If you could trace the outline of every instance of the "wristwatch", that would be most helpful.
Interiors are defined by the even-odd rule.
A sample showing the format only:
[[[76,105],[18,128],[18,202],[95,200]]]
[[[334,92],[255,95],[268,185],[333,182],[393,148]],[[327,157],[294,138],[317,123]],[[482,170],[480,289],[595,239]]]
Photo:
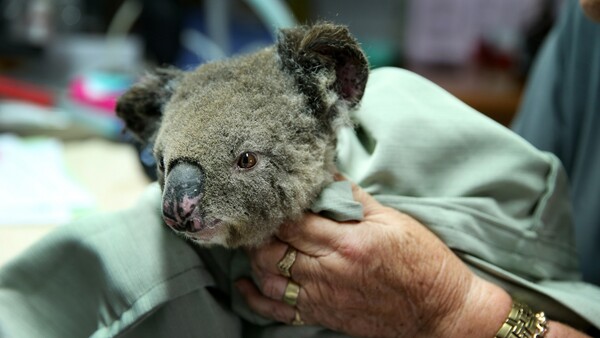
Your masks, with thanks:
[[[548,330],[547,321],[544,312],[534,313],[529,306],[521,302],[513,301],[512,307],[507,319],[500,329],[496,334],[495,338],[544,338]]]

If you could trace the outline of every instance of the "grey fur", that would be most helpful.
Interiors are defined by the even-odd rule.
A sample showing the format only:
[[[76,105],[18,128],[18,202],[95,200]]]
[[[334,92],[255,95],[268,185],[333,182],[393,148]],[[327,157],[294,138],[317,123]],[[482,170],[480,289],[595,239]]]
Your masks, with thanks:
[[[141,138],[155,143],[155,157],[165,166],[159,168],[159,181],[163,189],[166,176],[174,164],[183,160],[200,166],[204,172],[203,194],[199,205],[206,222],[221,220],[217,235],[207,242],[199,239],[192,233],[183,233],[189,238],[201,244],[215,243],[230,247],[258,245],[275,231],[282,222],[294,222],[302,215],[324,186],[332,181],[335,170],[335,128],[349,123],[348,109],[360,102],[368,76],[368,63],[358,44],[345,27],[329,24],[319,24],[311,27],[302,27],[281,31],[277,45],[256,53],[200,66],[194,71],[183,73],[162,70],[135,86],[120,99],[117,111],[128,127]],[[252,169],[241,169],[236,166],[238,156],[247,150],[258,154],[258,163]]]

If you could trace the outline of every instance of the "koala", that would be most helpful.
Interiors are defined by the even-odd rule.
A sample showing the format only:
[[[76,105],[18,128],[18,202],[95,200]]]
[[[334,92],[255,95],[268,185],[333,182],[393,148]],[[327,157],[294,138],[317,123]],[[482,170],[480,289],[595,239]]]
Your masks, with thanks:
[[[257,246],[276,231],[280,223],[297,221],[327,184],[331,183],[336,172],[335,160],[336,130],[341,126],[350,124],[349,111],[357,105],[363,96],[369,72],[367,59],[359,44],[346,27],[329,23],[311,25],[281,30],[274,45],[254,53],[202,65],[189,72],[165,67],[148,74],[121,96],[116,107],[117,115],[125,122],[125,127],[141,141],[153,144],[158,180],[162,193],[162,217],[168,226],[191,241],[201,245],[220,245],[230,248]]]

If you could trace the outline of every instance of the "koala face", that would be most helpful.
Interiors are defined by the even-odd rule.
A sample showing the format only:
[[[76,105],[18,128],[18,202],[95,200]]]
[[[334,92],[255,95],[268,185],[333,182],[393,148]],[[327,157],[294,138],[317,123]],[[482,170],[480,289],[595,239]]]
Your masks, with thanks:
[[[153,142],[160,185],[162,189],[162,212],[165,223],[179,233],[199,244],[219,244],[227,247],[256,246],[273,233],[282,222],[292,222],[300,217],[325,185],[331,181],[335,170],[335,128],[348,122],[348,109],[357,104],[362,96],[368,75],[367,62],[355,39],[350,36],[346,28],[329,24],[283,30],[276,45],[256,53],[223,61],[203,65],[190,73],[171,69],[160,69],[144,78],[118,100],[117,112],[128,128],[143,141]]]

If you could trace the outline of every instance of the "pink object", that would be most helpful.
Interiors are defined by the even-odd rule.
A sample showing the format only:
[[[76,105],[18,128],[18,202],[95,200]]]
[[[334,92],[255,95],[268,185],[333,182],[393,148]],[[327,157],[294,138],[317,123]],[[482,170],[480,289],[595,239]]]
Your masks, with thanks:
[[[71,83],[69,87],[69,95],[71,99],[82,104],[98,108],[100,112],[110,115],[115,115],[115,111],[117,100],[130,85],[129,79],[121,75],[101,74],[92,74],[76,77]]]

